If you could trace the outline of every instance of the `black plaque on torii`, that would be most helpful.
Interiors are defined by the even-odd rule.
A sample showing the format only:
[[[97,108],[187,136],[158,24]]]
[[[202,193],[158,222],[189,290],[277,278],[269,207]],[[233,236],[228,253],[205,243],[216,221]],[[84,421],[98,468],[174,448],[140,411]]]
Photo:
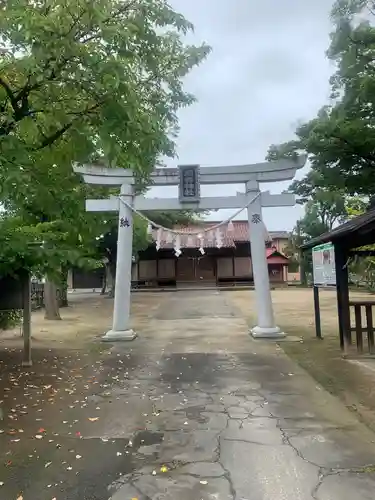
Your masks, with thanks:
[[[199,165],[179,165],[179,201],[182,203],[196,203],[200,201],[200,182]]]

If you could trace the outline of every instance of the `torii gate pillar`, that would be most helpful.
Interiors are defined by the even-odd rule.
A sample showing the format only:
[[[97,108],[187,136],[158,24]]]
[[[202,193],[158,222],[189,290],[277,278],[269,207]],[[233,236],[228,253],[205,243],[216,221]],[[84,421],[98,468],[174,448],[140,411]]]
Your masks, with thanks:
[[[135,332],[129,328],[129,324],[131,297],[131,279],[132,257],[133,227],[133,216],[132,212],[125,203],[119,203],[119,210],[117,252],[114,304],[112,329],[105,334],[101,340],[111,342],[121,340],[133,340],[136,336]],[[129,204],[132,204],[132,186],[129,184],[121,184],[120,193],[122,199]]]
[[[265,227],[262,221],[262,206],[261,199],[259,196],[254,202],[249,205],[247,209],[248,215],[249,231],[249,235],[251,250],[251,256],[254,282],[256,293],[255,293],[257,312],[257,325],[251,329],[251,333],[254,338],[282,338],[286,336],[275,323],[272,302],[269,279],[269,275],[264,242],[265,238]],[[258,189],[257,183],[251,182],[246,182],[246,191],[249,201],[253,198]]]

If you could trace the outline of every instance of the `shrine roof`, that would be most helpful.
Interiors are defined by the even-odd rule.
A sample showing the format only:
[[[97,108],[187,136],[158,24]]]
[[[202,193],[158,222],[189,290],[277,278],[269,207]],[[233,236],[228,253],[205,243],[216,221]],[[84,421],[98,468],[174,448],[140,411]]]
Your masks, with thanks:
[[[266,255],[267,261],[271,264],[288,264],[289,260],[290,259],[281,252],[276,249],[276,247],[266,248]]]

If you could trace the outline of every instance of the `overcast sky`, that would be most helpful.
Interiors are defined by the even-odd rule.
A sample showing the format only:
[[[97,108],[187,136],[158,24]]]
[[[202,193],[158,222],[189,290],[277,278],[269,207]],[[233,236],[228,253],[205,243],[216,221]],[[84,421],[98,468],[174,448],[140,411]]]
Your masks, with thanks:
[[[329,43],[330,22],[329,15],[332,0],[170,0],[172,6],[195,24],[195,34],[188,39],[197,43],[205,40],[212,48],[212,52],[206,61],[186,78],[186,89],[197,97],[197,102],[180,113],[181,132],[178,141],[178,161],[170,162],[170,167],[179,164],[195,164],[217,166],[256,163],[264,160],[269,144],[291,140],[297,123],[313,118],[318,109],[327,102],[329,93],[328,79],[333,69],[324,55]],[[269,230],[291,230],[301,213],[301,207],[274,209],[264,209],[264,219]],[[235,194],[242,186],[231,186],[203,187],[202,195]],[[178,191],[172,188],[153,188],[152,196],[171,196]],[[286,188],[287,184],[262,185],[262,190],[269,189],[276,193]],[[227,210],[211,214],[211,219],[220,220],[231,215]],[[246,218],[246,211],[239,217]]]

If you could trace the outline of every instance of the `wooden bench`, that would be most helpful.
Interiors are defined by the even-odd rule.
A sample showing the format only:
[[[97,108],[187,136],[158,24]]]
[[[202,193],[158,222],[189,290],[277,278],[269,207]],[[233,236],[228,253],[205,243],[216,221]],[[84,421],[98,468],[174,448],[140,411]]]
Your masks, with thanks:
[[[352,333],[355,333],[357,350],[359,353],[363,353],[364,345],[364,334],[367,335],[368,350],[370,354],[375,354],[374,343],[374,333],[373,312],[372,308],[375,306],[375,301],[350,300],[349,303],[349,319],[350,329],[348,337],[349,344],[352,345]],[[354,310],[354,326],[352,326],[350,319],[352,307]],[[362,322],[363,316],[363,311],[366,318],[366,323],[364,326]]]

